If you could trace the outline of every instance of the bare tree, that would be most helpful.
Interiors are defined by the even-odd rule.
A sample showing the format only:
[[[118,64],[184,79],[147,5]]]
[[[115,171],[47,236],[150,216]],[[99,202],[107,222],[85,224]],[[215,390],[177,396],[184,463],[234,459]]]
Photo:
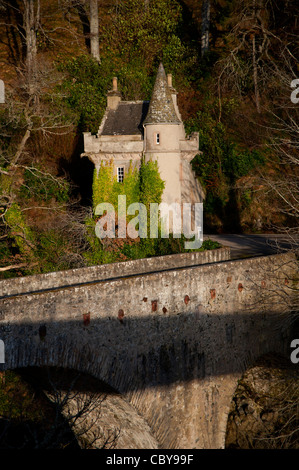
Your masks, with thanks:
[[[90,45],[91,55],[100,63],[99,40],[99,19],[98,4],[98,0],[90,0]]]
[[[291,95],[292,91],[291,84],[296,75],[296,58],[286,45],[281,50],[281,60],[280,64],[272,64],[268,74],[272,77],[269,81],[269,87],[272,93],[276,95],[272,106],[268,111],[269,115],[268,124],[264,126],[267,137],[267,146],[273,156],[272,161],[279,171],[269,173],[261,172],[261,180],[265,185],[270,196],[272,195],[278,202],[277,207],[279,212],[285,216],[286,222],[284,229],[287,234],[292,237],[294,248],[299,249],[299,226],[298,222],[299,218],[299,110],[297,105],[291,101]]]
[[[267,63],[272,62],[269,52],[276,39],[275,35],[267,28],[268,16],[269,16],[265,0],[248,0],[237,5],[235,13],[229,20],[230,31],[226,38],[227,42],[230,46],[228,54],[222,59],[218,63],[219,68],[218,87],[220,110],[220,118],[221,116],[221,91],[225,89],[233,91],[237,91],[240,95],[250,86],[250,76],[252,81],[254,90],[254,99],[257,112],[261,113],[261,92],[264,92],[269,80]]]
[[[85,44],[88,51],[99,63],[101,62],[99,44],[99,15],[98,0],[63,0],[63,9],[69,17],[72,11],[76,11],[82,26],[84,41],[85,39]]]
[[[1,0],[1,6],[5,15],[5,21],[0,24],[6,27],[8,39],[10,38],[9,30],[14,31],[13,36],[13,44],[8,43],[11,53],[14,48],[16,57],[15,58],[17,71],[22,73],[26,78],[26,91],[31,96],[35,95],[36,91],[37,57],[38,50],[37,43],[37,35],[41,25],[41,5],[40,0],[22,0],[19,2]]]
[[[106,431],[101,430],[97,424],[102,412],[102,403],[106,400],[107,394],[94,392],[84,392],[76,388],[76,385],[81,376],[80,373],[74,375],[66,388],[64,381],[51,376],[51,374],[48,369],[48,377],[49,387],[44,392],[54,406],[55,410],[55,419],[51,429],[46,435],[44,441],[37,443],[37,447],[46,448],[52,443],[57,445],[60,432],[65,433],[66,429],[65,424],[67,424],[76,440],[79,444],[80,448],[91,449],[99,449],[114,448],[120,433],[120,429],[113,429]],[[62,416],[65,418],[66,422],[61,421]]]
[[[39,28],[40,20],[40,0],[23,0],[24,7],[24,11],[23,16],[25,36],[26,46],[26,72],[28,84],[28,92],[31,97],[35,94],[36,86],[37,60],[37,33]]]
[[[201,55],[202,57],[208,52],[209,48],[209,40],[210,18],[210,0],[203,0],[202,9],[202,13],[201,34]]]

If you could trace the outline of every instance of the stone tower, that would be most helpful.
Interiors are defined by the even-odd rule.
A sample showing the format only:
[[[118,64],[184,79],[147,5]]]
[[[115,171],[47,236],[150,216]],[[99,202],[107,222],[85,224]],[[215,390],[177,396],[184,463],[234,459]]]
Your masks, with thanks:
[[[172,87],[171,76],[168,76],[168,82],[162,63],[160,63],[147,115],[143,123],[144,129],[144,150],[145,160],[157,160],[161,177],[165,182],[165,187],[163,195],[163,202],[170,204],[174,202],[182,203],[182,176],[183,172],[181,156],[181,147],[180,142],[185,140],[185,133],[183,124],[178,113],[178,109],[176,105],[176,92]],[[198,144],[195,149],[198,150]]]

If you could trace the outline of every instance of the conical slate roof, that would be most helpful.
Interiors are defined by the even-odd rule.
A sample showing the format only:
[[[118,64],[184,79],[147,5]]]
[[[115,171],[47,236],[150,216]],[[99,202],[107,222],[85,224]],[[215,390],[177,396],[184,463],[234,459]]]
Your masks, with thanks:
[[[143,124],[173,123],[177,124],[181,122],[180,121],[176,113],[170,90],[168,86],[165,71],[162,63],[160,63],[150,103],[148,112]]]

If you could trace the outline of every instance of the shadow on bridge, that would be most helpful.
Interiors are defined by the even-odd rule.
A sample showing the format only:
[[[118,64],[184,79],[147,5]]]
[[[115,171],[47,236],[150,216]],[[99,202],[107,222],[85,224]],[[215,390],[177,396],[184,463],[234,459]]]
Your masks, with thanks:
[[[286,358],[290,353],[290,342],[295,331],[284,315],[267,312],[262,313],[238,312],[234,314],[204,314],[197,311],[169,317],[154,314],[143,318],[107,318],[102,320],[83,317],[80,321],[21,322],[17,324],[1,325],[1,334],[4,338],[6,358],[5,369],[22,369],[23,376],[48,390],[45,382],[49,368],[56,368],[62,381],[58,387],[65,389],[69,387],[76,370],[83,373],[75,388],[84,394],[91,392],[104,393],[109,397],[101,417],[96,420],[108,433],[112,425],[114,434],[120,425],[121,431],[117,448],[162,448],[166,449],[199,448],[220,448],[224,446],[229,409],[237,384],[244,371],[260,357],[269,352],[283,354]]]
[[[233,314],[211,314],[201,313],[199,305],[194,312],[183,313],[175,316],[150,315],[142,318],[132,317],[94,319],[84,313],[80,320],[64,321],[21,322],[0,325],[0,335],[5,345],[5,364],[1,364],[1,369],[14,369],[22,367],[51,366],[74,369],[94,376],[122,394],[133,390],[159,386],[168,386],[173,383],[190,381],[229,374],[240,374],[260,356],[270,352],[283,354],[288,357],[291,352],[290,343],[297,333],[298,329],[292,322],[294,316],[277,313],[265,312],[257,314],[244,311]]]

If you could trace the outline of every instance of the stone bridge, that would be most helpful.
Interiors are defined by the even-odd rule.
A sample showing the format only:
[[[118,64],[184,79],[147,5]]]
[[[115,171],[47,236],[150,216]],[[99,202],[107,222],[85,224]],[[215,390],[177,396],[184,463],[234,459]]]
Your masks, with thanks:
[[[5,343],[5,369],[51,366],[77,370],[89,374],[108,386],[123,403],[121,416],[140,430],[144,422],[144,431],[151,437],[139,445],[168,449],[224,448],[228,413],[237,382],[248,367],[263,354],[271,352],[290,355],[290,303],[294,274],[297,268],[295,256],[289,253],[231,261],[228,247],[201,253],[191,253],[138,260],[0,281],[0,338]],[[140,438],[132,436],[134,443]]]

